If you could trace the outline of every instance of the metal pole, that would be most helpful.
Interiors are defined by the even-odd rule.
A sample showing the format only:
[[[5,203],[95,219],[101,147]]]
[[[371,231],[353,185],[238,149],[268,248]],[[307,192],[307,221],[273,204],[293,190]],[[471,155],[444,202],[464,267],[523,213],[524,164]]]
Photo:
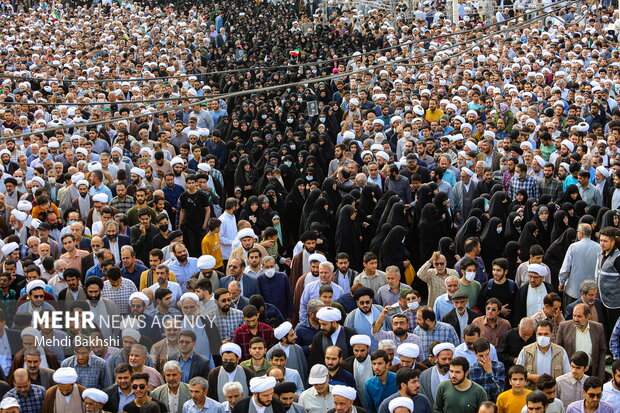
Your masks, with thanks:
[[[452,20],[458,30],[459,16],[459,1],[457,0],[452,0]]]

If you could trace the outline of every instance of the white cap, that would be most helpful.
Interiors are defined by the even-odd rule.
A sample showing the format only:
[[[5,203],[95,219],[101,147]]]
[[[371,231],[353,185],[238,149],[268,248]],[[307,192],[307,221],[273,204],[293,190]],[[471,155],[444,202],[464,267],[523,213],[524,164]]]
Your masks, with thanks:
[[[452,343],[446,342],[436,344],[433,349],[433,354],[434,356],[438,356],[438,354],[445,350],[450,350],[453,354],[455,351],[455,347]]]
[[[547,276],[548,274],[546,267],[540,264],[529,264],[528,267],[528,272],[531,272],[537,274],[543,278]]]
[[[340,385],[335,385],[332,390],[332,395],[337,396],[343,397],[352,401],[356,401],[355,400],[357,396],[357,390],[353,388],[348,386]]]
[[[105,404],[108,400],[108,396],[104,391],[94,388],[88,388],[82,393],[82,397],[84,400],[88,398],[98,403]]]
[[[420,350],[419,352],[419,347],[417,344],[411,343],[404,343],[400,345],[399,345],[397,349],[397,353],[399,356],[403,356],[415,359],[419,356]]]
[[[350,345],[353,346],[358,344],[362,344],[367,346],[370,347],[371,345],[371,341],[370,337],[364,334],[356,334],[358,335],[353,335],[350,339]]]
[[[145,173],[144,169],[136,167],[132,167],[130,171],[131,174],[134,174],[143,178],[145,177]]]
[[[214,268],[216,264],[216,260],[213,256],[209,255],[204,255],[200,257],[199,257],[197,261],[197,268],[200,270],[209,270]]]
[[[53,379],[56,383],[61,384],[73,384],[77,381],[78,377],[77,373],[75,369],[71,367],[62,367],[58,369],[53,373]]]
[[[261,393],[269,390],[275,387],[277,382],[275,378],[271,376],[262,376],[260,377],[255,377],[250,380],[250,391],[253,393]]]
[[[342,317],[341,312],[337,308],[331,307],[323,307],[318,310],[316,316],[319,320],[329,322],[335,322],[340,321]]]
[[[95,194],[92,198],[94,202],[108,203],[108,195],[105,193],[97,193],[99,194]]]
[[[400,396],[402,397],[397,397],[393,399],[389,402],[388,408],[390,413],[394,413],[395,410],[400,407],[403,407],[407,409],[412,413],[413,413],[414,409],[414,404],[412,399],[408,397],[406,397]]]
[[[181,304],[184,300],[189,299],[190,299],[196,302],[196,303],[200,303],[200,300],[197,294],[191,292],[187,292],[183,294],[180,296],[179,301]]]

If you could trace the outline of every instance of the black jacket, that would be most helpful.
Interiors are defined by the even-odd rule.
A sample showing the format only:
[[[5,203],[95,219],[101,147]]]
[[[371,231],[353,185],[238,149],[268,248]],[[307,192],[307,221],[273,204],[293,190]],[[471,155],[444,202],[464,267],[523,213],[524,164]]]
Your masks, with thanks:
[[[320,330],[314,337],[312,343],[312,349],[309,356],[309,365],[311,366],[317,364],[324,364],[324,360],[325,354],[323,346],[323,339],[325,332]],[[343,348],[343,358],[347,358],[353,355],[352,348],[350,344],[350,340],[353,335],[358,334],[352,329],[344,326],[340,328],[342,328],[345,336],[346,348]]]
[[[527,345],[534,343],[536,339],[534,334],[526,341],[523,340],[519,334],[518,328],[513,328],[505,333],[500,340],[498,348],[497,347],[498,358],[508,369],[514,365],[514,361],[518,356],[521,350]]]
[[[103,407],[103,411],[110,412],[119,412],[118,408],[120,400],[118,385],[115,384],[103,390],[108,396],[108,400]]]
[[[456,311],[455,307],[443,317],[442,321],[449,324],[453,326],[459,338],[463,336],[463,332],[461,330]],[[466,307],[466,311],[468,316],[467,325],[471,324],[473,320],[479,316],[479,314],[472,310]]]
[[[529,283],[527,283],[518,289],[516,296],[514,308],[512,314],[512,325],[517,326],[522,318],[526,317],[527,313],[527,299],[528,293]],[[546,293],[548,294],[552,292],[555,292],[555,288],[550,284],[546,282],[543,282],[546,289]]]
[[[232,410],[232,413],[248,413],[251,401],[252,395],[239,401]],[[274,413],[285,413],[286,411],[284,406],[278,399],[274,397],[271,405]]]

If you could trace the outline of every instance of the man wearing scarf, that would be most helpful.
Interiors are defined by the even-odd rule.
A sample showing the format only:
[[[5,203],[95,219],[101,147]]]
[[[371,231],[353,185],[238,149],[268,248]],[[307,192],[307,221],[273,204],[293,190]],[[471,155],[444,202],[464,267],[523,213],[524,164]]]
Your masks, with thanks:
[[[70,367],[61,367],[53,375],[54,382],[58,383],[46,391],[43,403],[42,413],[83,413],[82,406],[83,400],[82,395],[86,388],[76,383],[78,376],[74,368]]]

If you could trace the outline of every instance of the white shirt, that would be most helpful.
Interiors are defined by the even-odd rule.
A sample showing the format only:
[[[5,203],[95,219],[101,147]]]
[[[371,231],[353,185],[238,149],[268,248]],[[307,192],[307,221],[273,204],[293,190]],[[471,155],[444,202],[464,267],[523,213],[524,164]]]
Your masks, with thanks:
[[[0,366],[3,370],[6,377],[11,369],[12,359],[12,355],[8,339],[8,336],[5,329],[3,336],[0,339]]]
[[[582,333],[581,329],[576,327],[575,346],[575,351],[582,351],[588,354],[590,360],[592,360],[592,342],[590,334],[590,327],[588,322],[586,329]]]
[[[232,245],[235,238],[237,234],[237,225],[235,216],[230,214],[226,211],[219,216],[222,223],[221,228],[219,235],[221,252],[222,252],[222,257],[225,261],[230,257]]]
[[[266,408],[265,406],[259,406],[256,402],[254,397],[252,395],[251,401],[253,405],[253,406],[256,410],[257,413],[264,413]]]
[[[339,326],[335,332],[330,336],[331,342],[332,340],[333,345],[336,345],[337,341],[337,340],[342,329],[340,326]]]
[[[603,385],[603,391],[602,400],[610,403],[614,406],[620,406],[620,390],[615,387],[612,382],[613,381],[613,377],[612,380],[608,382]]]
[[[468,315],[467,310],[465,310],[463,315],[459,314],[458,310],[454,312],[456,313],[460,328],[461,335],[463,335],[463,333],[468,324]]]
[[[552,356],[553,353],[550,346],[546,353],[542,353],[539,346],[537,346],[536,367],[536,374],[540,375],[545,374],[551,374]],[[566,353],[563,349],[562,364],[562,368],[563,374],[570,372],[570,362]],[[516,364],[521,365],[525,365],[525,353],[522,349],[518,356]]]
[[[543,301],[546,294],[547,294],[546,289],[544,284],[542,284],[538,287],[534,288],[528,285],[528,293],[526,306],[527,308],[527,317],[531,317],[538,312],[543,309]]]
[[[169,281],[168,280],[166,288],[170,289],[172,293],[172,303],[173,307],[175,307],[177,302],[180,298],[182,294],[182,290],[180,286],[177,282]],[[149,287],[153,292],[154,293],[160,288],[160,284],[159,283],[155,283]]]
[[[113,254],[115,262],[120,263],[121,262],[120,251],[118,240],[118,238],[115,239],[117,240],[113,241],[112,241],[108,239],[109,247],[110,252]]]

